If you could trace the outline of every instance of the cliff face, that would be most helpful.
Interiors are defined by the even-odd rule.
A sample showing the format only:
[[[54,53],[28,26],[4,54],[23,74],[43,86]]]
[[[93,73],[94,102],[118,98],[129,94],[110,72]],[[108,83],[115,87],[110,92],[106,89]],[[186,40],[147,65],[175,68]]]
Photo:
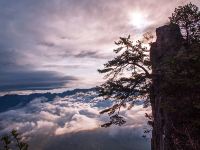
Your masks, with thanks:
[[[172,150],[172,141],[171,136],[172,128],[170,124],[171,124],[171,114],[168,113],[162,106],[162,102],[164,101],[168,101],[168,98],[163,96],[160,91],[160,86],[165,83],[161,80],[161,76],[162,76],[159,70],[162,68],[162,63],[165,59],[165,58],[176,55],[179,50],[181,49],[181,45],[182,37],[179,27],[176,25],[166,25],[162,27],[161,27],[156,30],[157,39],[156,42],[151,45],[150,56],[152,64],[152,73],[155,75],[153,79],[153,84],[151,96],[152,114],[154,119],[152,137],[152,150]]]

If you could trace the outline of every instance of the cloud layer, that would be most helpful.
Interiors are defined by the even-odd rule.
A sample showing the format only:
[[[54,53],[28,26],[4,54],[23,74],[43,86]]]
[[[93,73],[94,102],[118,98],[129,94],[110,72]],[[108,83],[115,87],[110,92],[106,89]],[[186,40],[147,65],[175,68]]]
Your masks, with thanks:
[[[117,40],[119,36],[126,36],[130,34],[136,38],[144,32],[155,29],[155,27],[162,25],[167,22],[168,17],[177,5],[184,4],[187,0],[180,1],[174,0],[167,1],[165,0],[156,1],[156,0],[151,1],[143,0],[140,1],[128,0],[123,1],[119,0],[111,0],[107,1],[103,0],[49,0],[51,1],[43,0],[21,0],[17,2],[14,1],[0,0],[0,36],[0,71],[3,76],[0,76],[0,81],[4,80],[0,90],[16,90],[42,88],[54,88],[66,86],[67,87],[84,87],[93,86],[101,81],[101,77],[97,74],[96,70],[110,58],[112,58],[113,41]],[[139,28],[133,25],[131,15],[133,13],[140,13],[149,24],[143,28]],[[40,84],[37,86],[31,84],[37,84],[31,82],[34,78],[35,75]],[[80,79],[72,83],[70,82],[72,78]],[[199,4],[199,0],[193,0],[194,4]],[[49,81],[53,78],[53,82]],[[47,77],[44,81],[44,76]]]
[[[100,149],[107,149],[115,147],[119,149],[124,147],[124,150],[128,149],[132,146],[140,145],[141,149],[145,147],[148,148],[149,146],[149,142],[142,139],[143,131],[144,127],[146,127],[146,120],[144,117],[144,113],[150,110],[142,109],[142,106],[137,106],[130,111],[122,111],[121,114],[126,118],[127,122],[123,127],[118,127],[114,126],[110,128],[106,129],[100,128],[100,125],[108,119],[107,115],[100,116],[98,112],[107,106],[111,105],[109,102],[105,101],[100,98],[96,98],[96,92],[88,92],[86,93],[76,93],[75,95],[67,96],[63,98],[58,97],[51,101],[44,97],[40,97],[33,100],[24,107],[0,113],[0,129],[1,127],[0,135],[7,133],[14,128],[19,130],[24,136],[28,138],[31,150],[35,148],[33,147],[37,145],[37,149],[53,149],[53,147],[59,146],[61,150],[66,148],[73,149],[73,145],[77,145],[77,150],[81,149],[80,145],[84,145],[86,149],[90,148],[91,150],[95,149],[95,145],[101,147]],[[119,141],[122,140],[119,145],[114,141]],[[131,144],[129,140],[133,140]],[[89,142],[89,139],[93,141]],[[72,144],[70,147],[70,143]]]

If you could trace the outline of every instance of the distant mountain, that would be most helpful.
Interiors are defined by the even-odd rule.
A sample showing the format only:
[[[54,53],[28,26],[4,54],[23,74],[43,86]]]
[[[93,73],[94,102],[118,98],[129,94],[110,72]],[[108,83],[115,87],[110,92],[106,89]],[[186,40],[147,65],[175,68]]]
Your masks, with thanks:
[[[48,99],[48,101],[52,101],[57,96],[63,98],[63,97],[73,95],[80,92],[85,93],[91,91],[96,91],[95,87],[90,89],[76,89],[67,91],[60,93],[49,93],[51,92],[43,93],[34,93],[29,95],[25,95],[9,94],[5,95],[0,97],[0,113],[8,110],[13,109],[24,106],[34,99],[40,97],[44,97]]]

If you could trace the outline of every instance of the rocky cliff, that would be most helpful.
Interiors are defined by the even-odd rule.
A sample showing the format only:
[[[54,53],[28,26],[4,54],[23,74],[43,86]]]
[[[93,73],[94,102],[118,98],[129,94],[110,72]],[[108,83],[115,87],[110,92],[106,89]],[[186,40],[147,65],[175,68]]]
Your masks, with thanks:
[[[199,150],[200,148],[200,102],[200,42],[187,43],[182,37],[180,29],[177,25],[172,24],[170,25],[166,25],[157,29],[156,32],[157,38],[156,42],[151,45],[150,56],[152,64],[153,83],[152,86],[151,96],[152,114],[154,119],[153,121],[152,144],[152,150]]]
[[[172,144],[171,137],[171,130],[170,121],[171,119],[169,115],[166,110],[162,107],[162,103],[163,101],[167,102],[167,98],[162,95],[160,91],[160,87],[164,84],[161,79],[160,69],[162,68],[162,63],[165,59],[165,58],[176,55],[177,51],[180,50],[181,45],[182,37],[179,27],[176,25],[166,25],[157,29],[156,32],[157,39],[156,42],[151,45],[150,55],[152,64],[152,73],[155,75],[153,79],[153,89],[151,99],[152,110],[152,114],[154,119],[152,137],[152,150],[171,150],[170,145]]]

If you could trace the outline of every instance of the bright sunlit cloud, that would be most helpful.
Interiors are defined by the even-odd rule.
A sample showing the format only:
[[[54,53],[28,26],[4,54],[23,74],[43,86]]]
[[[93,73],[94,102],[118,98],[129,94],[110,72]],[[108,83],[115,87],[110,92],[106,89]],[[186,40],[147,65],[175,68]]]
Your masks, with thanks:
[[[133,26],[138,29],[143,29],[147,27],[147,26],[151,24],[149,20],[148,22],[148,20],[144,14],[141,13],[143,12],[133,12],[129,14],[129,20],[130,22],[129,23]]]

